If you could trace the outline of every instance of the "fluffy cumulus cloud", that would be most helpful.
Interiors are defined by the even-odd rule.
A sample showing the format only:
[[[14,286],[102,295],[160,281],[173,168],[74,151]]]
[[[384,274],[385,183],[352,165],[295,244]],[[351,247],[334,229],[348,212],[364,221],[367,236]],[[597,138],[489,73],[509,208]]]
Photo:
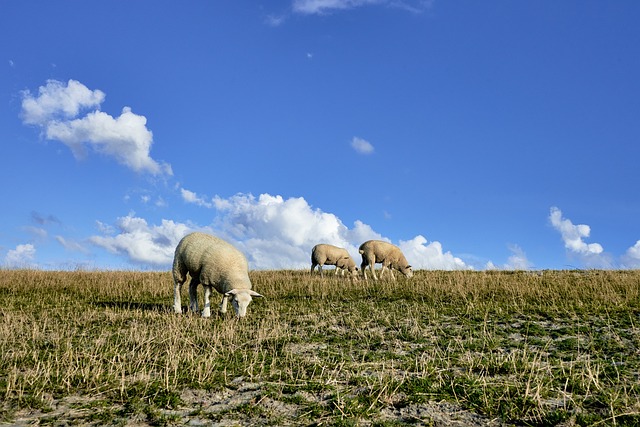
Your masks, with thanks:
[[[54,80],[48,80],[45,86],[41,86],[38,91],[38,95],[34,96],[28,91],[23,92],[22,111],[23,120],[27,124],[38,125],[42,126],[52,121],[63,120],[67,120],[78,116],[81,111],[89,109],[97,109],[105,99],[105,94],[99,90],[92,91],[78,81],[73,80],[69,80],[67,84]]]
[[[239,245],[248,256],[253,268],[262,269],[303,268],[309,264],[310,250],[313,245],[322,242],[344,247],[355,257],[358,248],[352,243],[354,236],[373,238],[380,237],[371,228],[360,222],[351,230],[343,224],[337,216],[311,208],[303,197],[285,199],[278,195],[263,194],[256,198],[252,195],[239,194],[226,199],[215,197],[213,203],[219,214],[213,227],[226,237]]]
[[[33,244],[21,244],[16,246],[16,248],[8,251],[5,257],[4,262],[5,267],[10,268],[28,268],[32,266],[34,261],[36,250]]]
[[[636,269],[640,269],[640,240],[638,240],[634,246],[630,247],[622,257],[622,263],[625,268]]]
[[[603,247],[598,243],[586,243],[583,239],[590,237],[591,228],[585,224],[574,225],[571,220],[563,217],[561,210],[556,207],[551,207],[549,219],[553,227],[560,233],[566,249],[568,250],[570,255],[577,257],[584,265],[590,268],[609,268],[613,267],[614,263],[611,256],[605,253]]]
[[[252,268],[263,269],[306,268],[310,265],[310,250],[316,243],[327,243],[346,248],[359,265],[361,259],[358,250],[359,244],[370,239],[389,240],[373,230],[369,225],[357,220],[350,229],[335,215],[310,206],[303,197],[293,197],[286,199],[278,195],[263,194],[257,197],[250,194],[238,194],[229,198],[213,197],[212,202],[218,214],[212,226],[217,234],[235,244],[247,255]],[[408,241],[401,241],[399,245],[405,253],[410,263],[416,268],[447,269],[464,269],[469,268],[463,261],[455,257],[449,252],[443,252],[440,242],[428,242],[422,235]],[[193,197],[191,203],[200,204],[201,197]]]
[[[441,243],[436,241],[428,243],[427,239],[421,235],[419,235],[408,241],[400,241],[399,246],[411,266],[415,269],[448,270],[457,270],[472,269],[459,258],[452,255],[451,252],[444,252]]]
[[[589,237],[591,231],[589,226],[584,224],[574,225],[569,219],[563,218],[561,210],[556,207],[552,207],[550,211],[550,220],[553,227],[560,233],[566,249],[574,253],[582,255],[597,255],[603,253],[603,247],[597,243],[587,244],[583,239]]]
[[[134,263],[162,267],[171,265],[175,249],[180,239],[191,230],[187,225],[167,220],[162,220],[160,225],[149,225],[144,219],[136,217],[132,214],[123,217],[118,219],[115,227],[105,227],[103,223],[98,224],[99,229],[105,233],[113,233],[114,235],[91,236],[89,240],[93,245],[103,248],[114,254],[124,255]]]
[[[364,154],[371,154],[374,152],[374,148],[372,144],[364,139],[357,137],[353,137],[352,141],[351,142],[351,147],[356,151],[359,153]]]
[[[98,110],[106,95],[98,90],[91,90],[78,81],[70,80],[66,83],[50,80],[38,89],[38,95],[33,95],[28,91],[23,92],[22,117],[25,124],[35,125],[41,128],[45,137],[50,140],[56,140],[65,144],[77,158],[83,158],[89,149],[115,159],[119,163],[137,172],[149,173],[153,175],[172,174],[170,164],[158,162],[149,156],[153,139],[152,133],[146,126],[146,117],[132,113],[130,107],[124,107],[119,117],[115,117]]]
[[[186,202],[209,208],[213,207],[212,203],[198,196],[195,192],[182,188],[180,190],[182,198]]]
[[[346,248],[358,265],[362,261],[357,249],[362,242],[372,239],[388,240],[362,221],[355,221],[352,227],[348,227],[335,215],[310,206],[303,197],[293,197],[286,199],[279,195],[262,194],[257,197],[250,194],[237,194],[228,198],[216,196],[208,200],[183,188],[183,201],[205,207],[210,203],[212,211],[216,213],[212,223],[206,226],[188,225],[164,219],[160,225],[149,225],[147,221],[132,214],[119,218],[115,226],[97,223],[98,229],[102,235],[90,237],[89,242],[112,253],[120,255],[134,263],[163,268],[170,267],[175,249],[180,239],[190,231],[199,230],[212,233],[232,243],[247,256],[251,269],[309,269],[311,248],[318,243],[327,243]],[[428,242],[422,235],[407,241],[400,241],[399,245],[415,269],[470,269],[462,260],[443,250],[439,242]]]

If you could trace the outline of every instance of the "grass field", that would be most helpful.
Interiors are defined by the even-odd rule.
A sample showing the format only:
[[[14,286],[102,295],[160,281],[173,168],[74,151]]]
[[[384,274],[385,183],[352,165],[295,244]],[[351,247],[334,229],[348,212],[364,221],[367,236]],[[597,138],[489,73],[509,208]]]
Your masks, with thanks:
[[[171,311],[173,287],[170,272],[64,272],[4,270],[0,278],[0,421],[20,425],[313,425],[435,425],[640,426],[640,271],[451,272],[418,271],[412,280],[353,282],[327,275],[322,279],[305,271],[252,271],[254,289],[266,296],[251,303],[247,318],[239,321],[232,316],[203,319],[196,315],[177,315]],[[183,307],[189,298],[184,288]]]

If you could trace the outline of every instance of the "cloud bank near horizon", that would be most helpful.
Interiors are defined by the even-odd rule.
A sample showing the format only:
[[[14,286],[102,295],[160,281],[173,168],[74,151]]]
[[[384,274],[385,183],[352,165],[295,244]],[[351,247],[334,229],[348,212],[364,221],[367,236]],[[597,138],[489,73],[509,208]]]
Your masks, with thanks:
[[[34,262],[36,253],[36,249],[34,245],[29,243],[30,244],[21,244],[17,245],[15,249],[8,250],[4,260],[4,265],[8,268],[31,268],[34,266]]]
[[[150,225],[143,219],[130,214],[117,220],[113,227],[100,224],[99,228],[102,234],[89,237],[89,243],[140,264],[145,264],[160,268],[170,268],[175,248],[181,237],[196,230],[212,233],[234,244],[247,256],[251,269],[309,269],[311,248],[318,243],[327,243],[346,248],[358,264],[361,260],[358,251],[359,244],[370,239],[389,240],[373,230],[370,226],[358,220],[349,228],[335,215],[310,206],[303,197],[293,197],[286,199],[279,195],[262,194],[257,197],[250,194],[239,194],[226,198],[215,196],[210,200],[184,189],[180,192],[185,202],[215,210],[216,214],[212,223],[208,225],[183,224],[164,219],[160,225]],[[397,243],[415,269],[473,269],[449,252],[444,251],[440,242],[428,242],[425,237],[419,235],[411,239]]]
[[[114,117],[99,110],[100,106],[106,97],[105,93],[99,90],[91,90],[81,83],[72,79],[65,83],[49,79],[45,85],[39,87],[37,96],[27,90],[22,92],[22,117],[25,124],[38,126],[46,139],[59,141],[66,145],[77,159],[85,158],[88,154],[89,149],[115,159],[119,163],[138,173],[148,173],[152,175],[172,175],[171,166],[167,163],[156,161],[149,156],[153,140],[152,132],[146,127],[146,117],[133,113],[130,107],[123,107],[120,116]]]
[[[105,250],[133,264],[158,269],[170,269],[175,248],[182,237],[192,231],[203,231],[220,236],[238,247],[248,258],[251,269],[263,270],[276,269],[307,269],[310,264],[310,250],[316,243],[327,243],[346,248],[358,265],[361,260],[357,247],[363,242],[370,239],[390,240],[374,230],[368,225],[357,219],[350,228],[335,215],[310,206],[303,197],[291,197],[286,199],[279,195],[262,194],[256,197],[251,194],[237,194],[228,198],[216,196],[208,198],[181,188],[182,201],[214,211],[212,223],[205,225],[182,223],[164,219],[157,226],[131,213],[117,219],[113,225],[95,222],[98,233],[80,242],[68,240],[61,236],[56,236],[56,241],[70,251],[86,254],[91,246]],[[614,268],[629,269],[640,268],[640,239],[615,262],[599,243],[586,243],[592,229],[586,224],[575,224],[556,207],[551,207],[549,217],[552,227],[559,232],[569,257],[573,258],[588,268]],[[437,241],[430,242],[421,234],[410,239],[392,242],[399,246],[414,269],[473,270],[473,266],[443,248],[443,244]],[[35,245],[27,242],[7,251],[3,264],[4,268],[30,268],[37,266]],[[528,270],[533,266],[519,245],[508,245],[511,255],[504,265],[496,265],[489,260],[481,269]]]

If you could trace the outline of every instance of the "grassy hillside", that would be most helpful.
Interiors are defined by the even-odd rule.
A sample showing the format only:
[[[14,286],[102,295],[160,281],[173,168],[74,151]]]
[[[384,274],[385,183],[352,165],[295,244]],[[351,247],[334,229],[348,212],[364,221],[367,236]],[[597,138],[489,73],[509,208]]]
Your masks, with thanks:
[[[412,280],[353,282],[345,278],[311,276],[305,271],[251,272],[254,289],[266,296],[251,303],[247,319],[177,315],[171,312],[173,285],[170,273],[130,272],[55,272],[51,271],[0,271],[0,419],[18,424],[64,422],[121,425],[158,425],[194,423],[234,423],[268,425],[567,425],[640,425],[640,271],[461,272],[418,271]],[[185,286],[182,305],[186,307],[189,297]]]

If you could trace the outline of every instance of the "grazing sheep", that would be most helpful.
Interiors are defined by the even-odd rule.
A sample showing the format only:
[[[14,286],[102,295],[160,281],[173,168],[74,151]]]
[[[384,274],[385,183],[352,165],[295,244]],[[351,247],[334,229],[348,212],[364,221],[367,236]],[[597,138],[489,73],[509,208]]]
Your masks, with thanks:
[[[334,275],[340,271],[343,276],[346,269],[355,277],[357,277],[357,268],[355,263],[346,249],[327,244],[318,244],[313,247],[311,254],[311,259],[312,265],[310,271],[312,275],[316,265],[322,277],[323,274],[322,265],[335,265],[336,267]]]
[[[202,317],[210,317],[210,296],[212,287],[224,296],[219,307],[219,312],[223,314],[227,312],[227,303],[230,298],[237,317],[242,317],[246,316],[246,310],[253,297],[263,297],[258,293],[251,290],[252,286],[248,274],[248,262],[242,253],[226,241],[210,235],[198,232],[194,232],[182,238],[177,247],[175,253],[172,270],[174,281],[174,310],[177,314],[182,312],[181,303],[181,288],[187,277],[187,272],[191,277],[189,289],[190,303],[190,310],[194,312],[198,311],[197,285],[201,283],[204,287],[204,308],[202,312]]]
[[[387,269],[389,271],[393,280],[396,280],[391,269],[396,269],[410,279],[413,275],[412,269],[399,247],[384,241],[374,240],[370,240],[363,243],[359,248],[359,252],[362,256],[361,270],[366,281],[367,278],[366,273],[366,268],[368,265],[375,280],[377,279],[374,267],[376,263],[382,263],[382,270],[380,274],[381,279]]]

